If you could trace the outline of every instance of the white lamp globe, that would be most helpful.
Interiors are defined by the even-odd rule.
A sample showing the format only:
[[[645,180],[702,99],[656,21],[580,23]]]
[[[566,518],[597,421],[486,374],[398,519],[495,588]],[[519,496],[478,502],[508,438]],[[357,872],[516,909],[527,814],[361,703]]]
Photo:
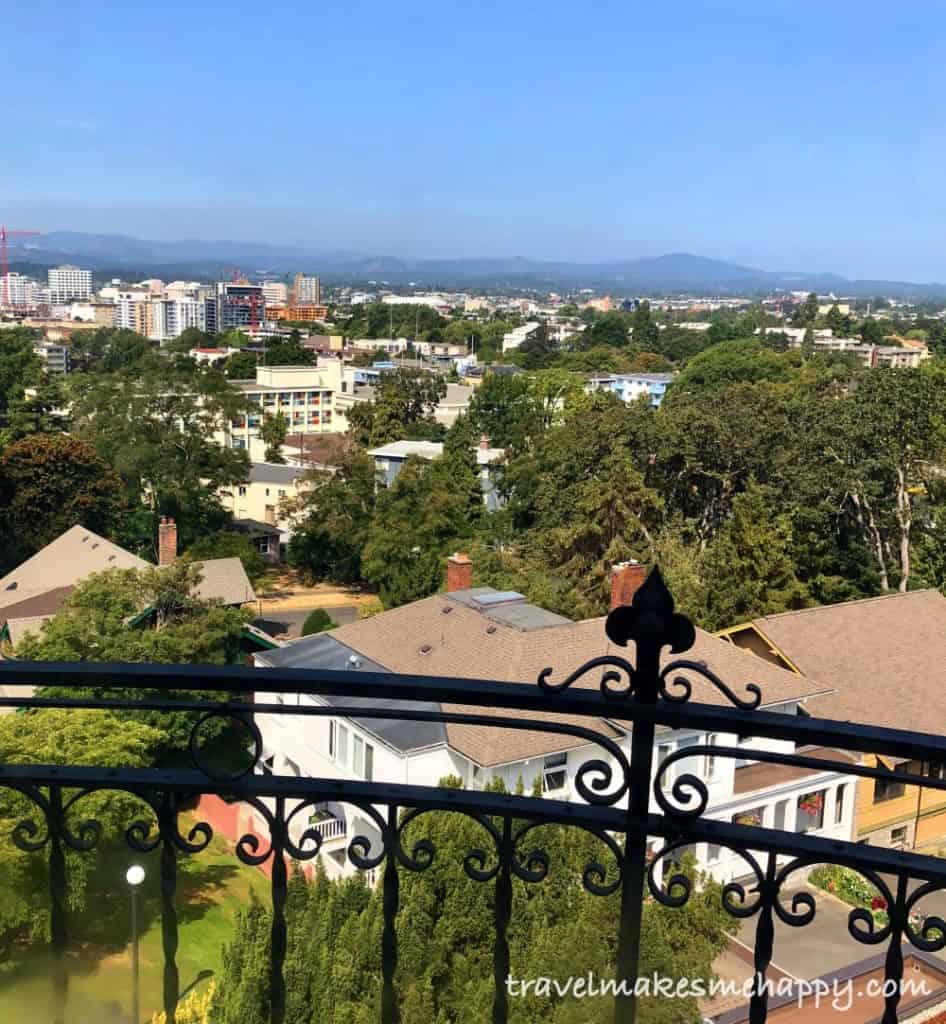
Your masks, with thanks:
[[[133,887],[139,886],[145,880],[145,872],[143,867],[139,865],[133,865],[126,871],[126,880],[129,885]]]

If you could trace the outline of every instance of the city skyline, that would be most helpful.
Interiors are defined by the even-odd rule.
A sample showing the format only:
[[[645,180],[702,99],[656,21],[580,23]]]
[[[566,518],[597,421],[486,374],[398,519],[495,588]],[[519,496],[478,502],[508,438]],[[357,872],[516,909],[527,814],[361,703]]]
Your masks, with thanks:
[[[747,3],[724,2],[659,12],[606,2],[584,19],[562,2],[534,10],[490,4],[450,12],[422,4],[395,12],[377,3],[308,9],[293,3],[268,19],[248,5],[227,5],[195,22],[177,2],[164,7],[161,20],[134,8],[115,20],[100,2],[67,12],[43,3],[9,13],[10,38],[40,38],[62,73],[49,77],[24,46],[10,53],[8,129],[17,141],[17,158],[0,169],[1,220],[15,226],[124,234],[161,240],[191,237],[274,242],[414,258],[513,257],[590,262],[690,252],[752,266],[913,281],[946,281],[946,259],[940,242],[946,223],[938,175],[946,145],[935,128],[944,73],[935,58],[944,37],[929,3],[886,14],[881,32],[864,6],[773,3],[762,12]],[[134,40],[150,40],[155,59],[127,61]]]

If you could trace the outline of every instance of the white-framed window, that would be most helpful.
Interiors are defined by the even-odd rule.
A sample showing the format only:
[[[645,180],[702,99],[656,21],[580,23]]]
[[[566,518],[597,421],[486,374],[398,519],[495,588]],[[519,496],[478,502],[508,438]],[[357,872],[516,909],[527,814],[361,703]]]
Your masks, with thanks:
[[[900,826],[892,829],[890,836],[890,842],[892,846],[904,846],[907,841],[907,826]]]
[[[672,744],[666,743],[658,745],[657,750],[656,769],[659,773],[660,768],[663,763],[672,753],[674,748]],[[671,766],[665,777],[667,785],[672,782],[675,770],[675,766]]]
[[[713,753],[707,753],[705,756],[704,773],[707,780],[712,781],[717,777],[718,767],[718,757]],[[714,733],[709,733],[706,738],[706,745],[712,747],[718,745],[718,734]]]
[[[835,825],[842,824],[844,813],[844,803],[846,786],[839,786],[836,791],[835,799],[834,820]]]
[[[553,792],[565,788],[567,777],[567,757],[565,753],[546,756],[543,762],[543,792]]]
[[[247,487],[242,485],[238,486],[238,496],[245,496],[247,492]]]
[[[353,761],[352,766],[354,773],[358,776],[364,776],[364,741],[359,735],[353,735]]]
[[[349,732],[346,726],[338,722],[337,733],[337,751],[335,757],[336,761],[341,764],[346,765],[348,761],[348,744]]]
[[[722,850],[721,845],[710,843],[707,846],[707,864],[716,864],[720,859]]]

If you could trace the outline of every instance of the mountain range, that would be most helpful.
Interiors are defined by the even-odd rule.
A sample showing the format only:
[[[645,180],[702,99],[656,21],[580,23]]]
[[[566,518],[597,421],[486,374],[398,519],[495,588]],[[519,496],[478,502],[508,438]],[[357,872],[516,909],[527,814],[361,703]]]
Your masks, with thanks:
[[[250,277],[285,277],[297,271],[320,274],[325,283],[384,282],[393,286],[413,285],[425,289],[471,288],[494,289],[524,288],[536,290],[594,288],[622,295],[649,294],[760,295],[782,290],[800,290],[851,296],[884,295],[908,298],[946,298],[946,284],[850,279],[832,273],[774,272],[687,253],[673,253],[657,257],[586,263],[505,258],[409,259],[311,247],[249,242],[189,240],[155,241],[120,235],[54,231],[32,238],[9,241],[10,269],[36,273],[63,262],[74,262],[94,270],[98,279],[114,276],[211,279],[226,277],[237,267]]]

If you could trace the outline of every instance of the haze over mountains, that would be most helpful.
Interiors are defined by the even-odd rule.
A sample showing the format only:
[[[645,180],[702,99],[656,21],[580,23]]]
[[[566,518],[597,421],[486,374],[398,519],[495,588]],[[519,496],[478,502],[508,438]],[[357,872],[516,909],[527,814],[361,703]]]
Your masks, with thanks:
[[[510,288],[567,289],[594,287],[622,294],[648,293],[761,294],[780,289],[851,295],[880,294],[916,298],[946,295],[946,284],[847,279],[839,274],[768,271],[686,253],[673,253],[657,257],[588,263],[499,258],[408,259],[346,251],[263,243],[201,240],[155,241],[120,235],[57,231],[33,238],[9,241],[10,269],[34,272],[64,262],[75,262],[99,272],[127,275],[213,279],[238,268],[251,277],[266,275],[280,277],[300,270],[320,274],[325,282],[360,282],[374,280],[402,286],[414,283],[418,288]]]

